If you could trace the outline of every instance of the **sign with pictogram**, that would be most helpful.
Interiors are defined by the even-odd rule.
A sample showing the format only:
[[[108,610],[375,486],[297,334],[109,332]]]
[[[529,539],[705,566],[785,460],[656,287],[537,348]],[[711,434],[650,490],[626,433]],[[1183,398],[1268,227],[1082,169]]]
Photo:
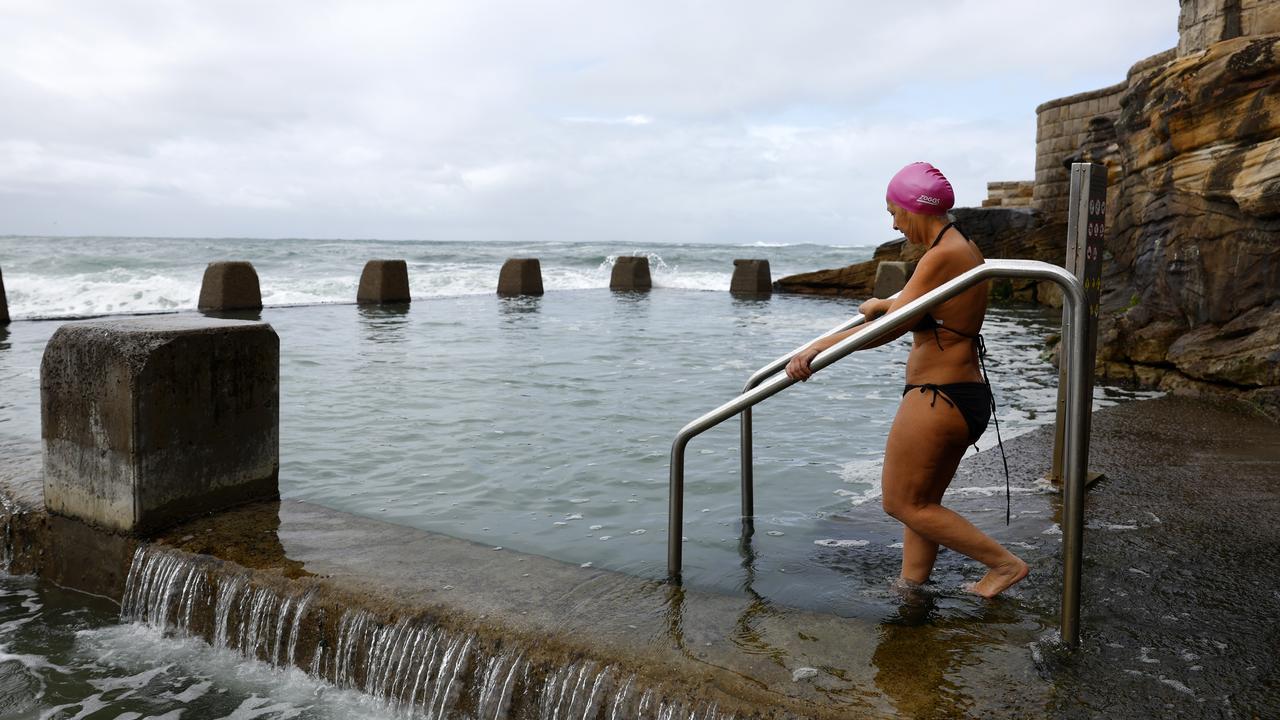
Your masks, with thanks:
[[[1095,364],[1100,306],[1102,265],[1106,227],[1107,192],[1107,170],[1104,165],[1092,163],[1074,163],[1071,168],[1068,211],[1066,269],[1080,279],[1085,292],[1089,326],[1085,334],[1087,344],[1085,358],[1091,366]],[[1064,432],[1063,421],[1065,414],[1067,368],[1065,346],[1059,346],[1060,372],[1054,454],[1050,480],[1061,482]],[[1065,309],[1061,343],[1066,343],[1073,333]],[[1092,398],[1094,373],[1088,372],[1088,396]],[[1090,472],[1089,483],[1097,478]]]

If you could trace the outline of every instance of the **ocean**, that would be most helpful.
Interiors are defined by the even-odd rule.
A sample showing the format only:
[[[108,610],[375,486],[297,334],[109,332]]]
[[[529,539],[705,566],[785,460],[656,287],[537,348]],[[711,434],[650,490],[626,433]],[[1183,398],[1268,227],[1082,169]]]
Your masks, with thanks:
[[[0,263],[13,319],[60,318],[121,313],[160,312],[194,309],[205,264],[220,260],[248,260],[254,264],[261,281],[264,304],[272,307],[353,302],[361,269],[368,259],[394,258],[407,260],[413,297],[419,299],[491,294],[496,290],[498,270],[508,257],[538,257],[541,263],[545,288],[548,292],[607,288],[614,259],[621,255],[637,255],[649,258],[655,288],[690,290],[728,290],[735,258],[769,258],[774,278],[818,268],[838,267],[869,258],[874,246],[649,244],[637,247],[598,243],[468,243],[412,241],[198,238],[66,238],[0,237]]]

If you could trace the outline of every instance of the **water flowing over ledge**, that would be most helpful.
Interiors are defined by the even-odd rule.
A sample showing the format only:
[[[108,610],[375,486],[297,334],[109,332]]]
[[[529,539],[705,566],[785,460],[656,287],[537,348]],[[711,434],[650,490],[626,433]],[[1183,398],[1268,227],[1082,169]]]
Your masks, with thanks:
[[[474,634],[447,630],[425,616],[391,619],[354,606],[345,609],[313,584],[301,588],[269,584],[269,580],[215,559],[157,545],[142,545],[137,549],[127,579],[121,607],[122,620],[146,623],[172,635],[202,638],[218,648],[228,649],[276,667],[297,667],[340,688],[360,690],[378,699],[389,709],[405,717],[565,720],[569,718],[730,720],[736,716],[718,711],[717,704],[667,698],[655,689],[645,689],[634,674],[584,658],[560,665],[528,656],[510,643],[490,643]]]

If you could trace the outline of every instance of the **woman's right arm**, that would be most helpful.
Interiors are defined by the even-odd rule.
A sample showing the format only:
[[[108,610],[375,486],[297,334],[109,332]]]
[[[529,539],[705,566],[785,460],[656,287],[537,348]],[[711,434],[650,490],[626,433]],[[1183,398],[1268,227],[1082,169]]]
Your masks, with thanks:
[[[869,321],[903,306],[943,283],[947,278],[948,270],[943,252],[930,252],[921,258],[914,273],[898,296],[896,300],[872,299],[863,303],[859,309]],[[813,375],[811,362],[821,352],[866,328],[865,324],[855,328],[818,339],[791,358],[786,368],[786,374],[793,379],[804,381]],[[884,345],[908,333],[924,314],[902,323],[891,333],[863,349]]]
[[[804,381],[813,375],[810,365],[814,357],[848,337],[852,336],[863,328],[865,324],[863,326],[826,336],[815,341],[792,357],[786,368],[786,374],[793,379]],[[884,314],[890,309],[891,301],[884,299],[872,298],[862,303],[859,307],[859,311],[865,318],[868,323]],[[876,345],[891,341],[894,338],[888,338]]]

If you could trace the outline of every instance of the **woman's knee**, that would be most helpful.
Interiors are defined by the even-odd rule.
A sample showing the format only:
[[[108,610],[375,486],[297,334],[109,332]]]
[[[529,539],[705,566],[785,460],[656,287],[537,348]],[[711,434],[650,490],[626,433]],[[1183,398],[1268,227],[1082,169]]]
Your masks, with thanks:
[[[917,511],[921,504],[910,499],[886,495],[882,499],[882,507],[885,512],[892,517],[902,522],[906,523],[909,518]]]

